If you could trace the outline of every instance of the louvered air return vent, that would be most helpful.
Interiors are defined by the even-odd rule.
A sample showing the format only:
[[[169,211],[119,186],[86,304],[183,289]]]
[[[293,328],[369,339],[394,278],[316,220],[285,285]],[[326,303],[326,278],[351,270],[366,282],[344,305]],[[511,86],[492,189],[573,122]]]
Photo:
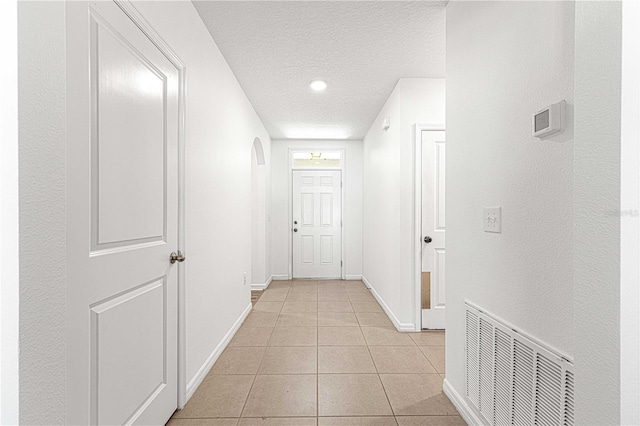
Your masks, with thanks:
[[[485,424],[498,426],[507,425],[555,425],[574,426],[574,379],[572,362],[549,349],[545,345],[497,320],[494,316],[468,303],[466,303],[466,337],[465,341],[466,379],[466,397],[468,403]]]
[[[566,426],[574,425],[574,375],[572,371],[567,370],[565,373],[564,384],[564,419],[563,424]]]

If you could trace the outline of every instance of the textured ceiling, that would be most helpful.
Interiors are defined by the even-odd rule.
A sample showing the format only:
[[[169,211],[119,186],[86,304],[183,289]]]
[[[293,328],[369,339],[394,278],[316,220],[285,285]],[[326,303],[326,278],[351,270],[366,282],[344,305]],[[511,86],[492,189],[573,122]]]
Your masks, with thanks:
[[[196,8],[273,139],[362,139],[399,79],[405,77],[445,77],[445,2],[396,1],[193,1]],[[324,92],[316,93],[309,88],[309,82],[315,79],[327,80],[328,87]]]

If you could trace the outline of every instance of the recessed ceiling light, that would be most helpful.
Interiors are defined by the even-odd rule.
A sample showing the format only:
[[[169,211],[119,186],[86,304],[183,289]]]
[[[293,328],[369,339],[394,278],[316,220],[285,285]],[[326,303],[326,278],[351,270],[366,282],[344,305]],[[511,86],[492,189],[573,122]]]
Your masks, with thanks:
[[[322,91],[326,89],[327,85],[327,84],[325,81],[321,80],[314,80],[316,81],[312,81],[310,84],[311,89],[315,91]]]

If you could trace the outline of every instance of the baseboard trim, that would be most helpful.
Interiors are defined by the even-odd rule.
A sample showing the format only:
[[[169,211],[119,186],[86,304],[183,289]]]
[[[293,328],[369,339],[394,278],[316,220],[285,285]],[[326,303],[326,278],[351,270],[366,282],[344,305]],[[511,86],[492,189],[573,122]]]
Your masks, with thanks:
[[[272,280],[289,280],[289,276],[287,275],[273,275],[271,276]]]
[[[485,425],[486,423],[482,421],[480,417],[478,417],[474,410],[467,404],[465,400],[453,387],[446,378],[443,383],[443,391],[454,405],[467,424],[472,425]]]
[[[362,280],[362,275],[346,275],[345,278],[345,280]]]
[[[249,304],[226,334],[195,375],[189,382],[187,386],[186,403],[190,399],[209,372],[221,354],[227,346],[253,308],[250,302]]]
[[[362,276],[362,280],[366,287],[370,289],[374,297],[382,307],[385,312],[394,325],[398,331],[403,332],[416,332],[415,323],[403,323],[399,321],[399,320],[380,295],[378,293],[371,285],[364,275]]]
[[[251,289],[252,291],[265,290],[268,288],[273,279],[273,276],[270,276],[265,283],[261,284],[251,284]]]

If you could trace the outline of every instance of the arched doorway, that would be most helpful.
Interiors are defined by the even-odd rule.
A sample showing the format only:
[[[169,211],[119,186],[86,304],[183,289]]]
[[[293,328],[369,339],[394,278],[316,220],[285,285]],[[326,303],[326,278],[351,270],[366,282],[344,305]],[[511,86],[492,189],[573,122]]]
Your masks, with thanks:
[[[253,142],[252,146],[251,175],[251,286],[252,290],[263,290],[267,284],[268,277],[267,256],[266,257],[267,249],[266,245],[267,237],[267,197],[266,190],[267,172],[266,163],[263,145],[261,139],[256,137]]]

